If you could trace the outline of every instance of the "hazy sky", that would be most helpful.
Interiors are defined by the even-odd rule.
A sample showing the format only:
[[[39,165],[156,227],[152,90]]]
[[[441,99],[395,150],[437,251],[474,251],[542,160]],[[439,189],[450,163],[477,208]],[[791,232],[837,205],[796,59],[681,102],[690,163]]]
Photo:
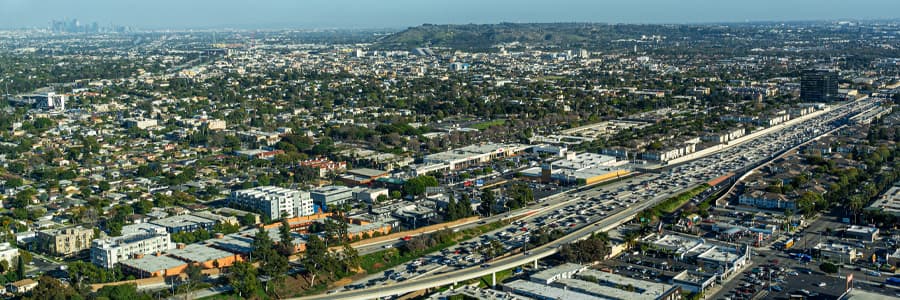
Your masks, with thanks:
[[[549,22],[674,23],[768,21],[840,19],[880,19],[900,17],[900,0],[622,0],[618,1],[598,0],[306,0],[28,0],[0,0],[0,28],[47,27],[51,20],[76,18],[84,22],[97,22],[101,24],[127,25],[142,28],[217,28],[226,27],[275,28],[295,27],[306,28],[399,28],[424,24],[522,22]]]

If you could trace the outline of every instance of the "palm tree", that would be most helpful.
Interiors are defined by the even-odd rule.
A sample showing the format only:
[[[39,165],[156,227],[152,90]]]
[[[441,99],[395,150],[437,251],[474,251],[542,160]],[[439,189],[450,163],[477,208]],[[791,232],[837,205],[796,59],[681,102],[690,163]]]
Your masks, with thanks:
[[[630,231],[626,233],[624,237],[627,250],[628,249],[632,249],[636,244],[637,239],[640,235],[639,232],[635,231]]]
[[[788,230],[790,230],[792,223],[793,225],[792,219],[794,215],[794,211],[791,209],[789,208],[784,211],[785,220],[786,218],[787,222],[787,226]]]

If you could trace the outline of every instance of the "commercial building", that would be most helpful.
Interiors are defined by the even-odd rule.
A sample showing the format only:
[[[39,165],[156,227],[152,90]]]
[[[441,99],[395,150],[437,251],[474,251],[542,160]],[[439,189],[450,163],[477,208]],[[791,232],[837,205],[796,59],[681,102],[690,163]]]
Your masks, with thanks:
[[[362,189],[358,189],[353,191],[353,198],[358,201],[366,203],[371,204],[377,201],[379,197],[383,196],[386,200],[389,196],[389,190],[385,188],[364,188]]]
[[[67,98],[66,96],[61,94],[57,94],[53,92],[48,93],[34,96],[35,100],[36,108],[45,110],[60,111],[65,110],[65,106]]]
[[[357,169],[348,170],[346,174],[340,177],[340,180],[349,185],[355,186],[360,185],[368,185],[375,181],[376,179],[388,176],[388,172],[381,170],[365,168],[359,168]]]
[[[637,300],[641,299],[652,300],[677,300],[682,298],[681,290],[679,286],[668,284],[636,279],[612,273],[599,271],[591,269],[587,269],[579,273],[579,278],[560,279],[556,283],[565,286],[567,289],[580,292],[601,298],[627,300]],[[590,281],[596,278],[596,282]]]
[[[201,229],[211,231],[216,223],[216,221],[192,215],[178,215],[152,221],[149,223],[163,227],[170,233],[187,232],[192,232]]]
[[[867,242],[873,242],[877,239],[879,232],[879,228],[864,226],[853,225],[845,229],[845,237],[852,238],[862,241]]]
[[[91,261],[96,265],[108,269],[112,268],[120,261],[150,254],[160,253],[170,249],[175,248],[165,227],[144,223],[146,224],[129,225],[124,227],[137,227],[126,229],[123,228],[123,235],[116,237],[110,237],[102,239],[96,239],[92,242],[91,249]]]
[[[690,270],[685,270],[672,277],[672,284],[680,286],[683,291],[687,291],[693,293],[702,293],[706,291],[715,284],[717,276],[710,273],[697,272]]]
[[[801,100],[809,102],[829,102],[838,100],[838,84],[837,71],[832,69],[809,69],[802,72],[801,79]]]
[[[543,182],[556,181],[568,184],[580,183],[583,184],[590,184],[627,175],[629,171],[618,167],[628,161],[617,161],[616,157],[592,153],[576,153],[573,151],[566,151],[564,158],[549,163],[545,163],[540,167],[531,168],[520,172],[525,176],[539,177]]]
[[[92,229],[84,228],[80,227],[73,227],[50,230],[38,231],[36,241],[38,249],[48,254],[52,255],[67,256],[76,254],[81,251],[86,250],[90,248],[94,233]]]
[[[531,276],[530,281],[518,280],[505,284],[503,290],[534,299],[610,299],[633,300],[676,300],[681,299],[681,290],[679,286],[630,278],[616,274],[589,269],[585,266],[574,264],[564,264],[537,273]]]
[[[529,146],[518,144],[485,143],[485,144],[472,145],[448,151],[427,155],[423,160],[423,164],[415,167],[415,171],[416,175],[422,175],[434,171],[453,171],[483,164],[499,158],[514,156],[524,151]]]
[[[715,274],[719,278],[726,277],[740,269],[750,261],[750,252],[749,247],[740,247],[719,243],[709,243],[705,239],[677,234],[669,234],[663,235],[651,234],[640,241],[647,244],[653,249],[658,249],[675,255],[676,258],[683,261],[690,261],[696,263],[706,272]]]
[[[132,118],[124,120],[124,126],[127,128],[131,128],[146,129],[152,127],[157,126],[157,120],[153,119],[141,118]]]
[[[181,274],[187,268],[188,264],[184,261],[171,257],[160,255],[149,255],[133,259],[122,261],[120,263],[124,272],[135,275],[139,278],[145,278],[163,276],[171,276]]]
[[[265,186],[248,189],[240,190],[232,192],[228,199],[230,204],[239,207],[254,211],[259,211],[270,219],[278,219],[284,217],[306,216],[314,214],[313,203],[309,192],[289,189],[272,186]]]
[[[700,248],[696,249],[694,257],[697,262],[703,266],[705,270],[716,274],[723,278],[730,276],[739,270],[750,261],[749,252],[750,254],[749,245],[743,248],[714,244],[703,244]]]
[[[598,297],[573,291],[563,288],[557,287],[550,285],[541,284],[525,280],[516,280],[503,285],[503,290],[512,293],[524,296],[531,299],[546,300],[556,300],[560,299],[571,300],[596,300]]]
[[[524,297],[515,295],[511,293],[495,290],[466,285],[462,285],[454,289],[451,289],[433,294],[426,298],[428,300],[439,300],[462,299],[487,300],[526,300],[531,299]]]
[[[898,182],[886,192],[878,199],[871,204],[866,210],[877,211],[896,216],[900,216],[900,182]]]
[[[853,263],[857,259],[861,257],[863,253],[859,253],[856,248],[850,245],[835,243],[820,243],[813,247],[818,251],[820,256],[840,263]]]
[[[587,266],[571,263],[567,263],[541,271],[530,276],[530,280],[542,284],[550,284],[561,279],[572,278],[576,274],[587,269]]]
[[[220,268],[229,267],[236,262],[243,261],[243,259],[240,255],[199,244],[191,244],[189,245],[179,244],[176,249],[169,250],[167,254],[172,257],[197,265],[205,269]]]
[[[340,205],[346,203],[353,198],[353,191],[349,188],[345,186],[333,186],[326,186],[314,189],[312,189],[309,193],[316,211],[328,211],[328,206]]]

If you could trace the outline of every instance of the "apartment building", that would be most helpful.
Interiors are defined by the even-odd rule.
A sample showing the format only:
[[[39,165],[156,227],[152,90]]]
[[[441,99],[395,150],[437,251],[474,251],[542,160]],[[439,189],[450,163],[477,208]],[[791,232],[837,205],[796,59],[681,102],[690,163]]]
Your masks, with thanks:
[[[58,229],[39,231],[36,240],[38,249],[50,255],[66,256],[73,255],[79,252],[90,248],[94,233],[92,229],[84,228],[80,227],[71,227]]]
[[[123,229],[123,236],[105,238],[93,240],[91,248],[91,259],[94,264],[107,269],[113,268],[117,263],[121,261],[138,257],[147,254],[158,253],[175,248],[165,227],[145,223],[125,226],[134,228]],[[128,234],[124,234],[127,230]]]
[[[234,191],[228,198],[228,202],[232,205],[254,211],[259,211],[270,219],[279,219],[283,217],[291,217],[312,215],[314,213],[312,200],[309,192],[289,189],[272,186],[266,186]]]

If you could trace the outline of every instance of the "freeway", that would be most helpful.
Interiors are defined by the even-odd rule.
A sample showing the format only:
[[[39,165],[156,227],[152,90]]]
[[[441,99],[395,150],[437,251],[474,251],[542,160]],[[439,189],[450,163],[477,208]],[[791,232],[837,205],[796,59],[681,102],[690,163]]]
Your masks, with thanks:
[[[577,241],[588,237],[595,232],[608,230],[628,221],[636,214],[642,210],[647,208],[668,197],[668,195],[662,195],[650,201],[626,209],[599,221],[593,225],[583,225],[573,233],[527,252],[513,255],[493,261],[488,267],[471,267],[416,280],[399,283],[393,285],[345,292],[338,294],[331,294],[297,298],[295,299],[333,299],[337,296],[341,299],[371,299],[391,296],[439,286],[454,284],[460,281],[480,277],[520,266],[556,254],[561,245]]]
[[[596,214],[561,238],[527,252],[495,260],[488,265],[467,266],[460,269],[404,282],[332,294],[304,297],[298,299],[370,299],[398,295],[414,291],[451,284],[470,279],[476,278],[529,263],[555,254],[559,246],[589,237],[594,232],[607,230],[630,220],[635,214],[687,189],[728,172],[743,170],[760,162],[773,159],[782,151],[815,138],[839,126],[834,121],[849,115],[854,115],[872,105],[871,101],[860,99],[839,106],[813,118],[789,125],[734,145],[705,157],[688,162],[671,169],[667,173],[642,175],[639,183],[629,186],[630,190],[618,189],[616,194],[610,187],[600,187],[608,190],[604,193],[594,189],[581,190],[565,196],[576,200],[574,205],[582,205],[586,202],[595,201],[596,197],[607,195],[612,202],[619,202],[620,210],[608,216],[603,216],[595,221]],[[648,200],[640,200],[641,196],[651,198]]]
[[[464,230],[480,226],[483,224],[512,219],[528,219],[538,217],[548,212],[552,211],[573,201],[578,199],[566,196],[574,192],[601,185],[606,185],[606,183],[600,182],[587,187],[583,187],[577,190],[572,190],[550,195],[541,199],[539,205],[534,205],[528,206],[502,214],[492,216],[453,226],[444,227],[443,229]],[[384,248],[397,247],[401,246],[405,242],[398,240],[385,240],[381,241],[363,244],[356,246],[358,252],[363,255],[383,250]],[[613,187],[618,187],[624,184],[624,180],[610,184]],[[628,178],[640,173],[635,172],[623,177]],[[408,236],[415,236],[432,232],[432,231],[415,234],[411,234]]]

